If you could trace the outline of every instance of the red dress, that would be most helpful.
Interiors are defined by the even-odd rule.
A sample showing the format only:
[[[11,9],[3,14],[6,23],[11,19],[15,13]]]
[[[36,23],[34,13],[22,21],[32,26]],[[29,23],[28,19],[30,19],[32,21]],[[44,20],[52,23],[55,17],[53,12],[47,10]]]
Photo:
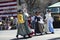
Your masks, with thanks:
[[[28,25],[32,30],[31,22],[31,18],[29,18],[28,21]],[[33,32],[29,35],[34,35],[32,34],[36,33],[32,31]]]
[[[32,28],[31,25],[31,20],[28,20],[28,25],[31,29]]]

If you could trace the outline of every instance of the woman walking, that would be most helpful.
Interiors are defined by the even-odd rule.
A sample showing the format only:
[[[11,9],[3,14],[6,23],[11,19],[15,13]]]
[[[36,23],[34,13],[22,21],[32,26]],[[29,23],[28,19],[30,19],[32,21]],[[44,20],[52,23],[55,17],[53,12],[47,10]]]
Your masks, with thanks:
[[[54,34],[53,22],[53,19],[51,15],[51,11],[48,10],[47,14],[45,15],[46,17],[46,19],[45,19],[47,23],[47,28],[48,26],[49,32],[52,32],[50,33]],[[47,30],[47,29],[46,28],[46,30]]]
[[[25,39],[25,37],[27,34],[30,38],[31,36],[30,35],[32,32],[30,28],[28,27],[28,23],[27,18],[25,14],[23,14],[22,10],[19,10],[17,15],[18,21],[18,28],[16,37],[18,38],[19,35],[23,36]]]
[[[43,19],[40,13],[41,12],[36,12],[35,21],[35,36],[37,32],[38,33],[41,33],[42,36],[43,30],[43,24],[41,23],[41,19]]]

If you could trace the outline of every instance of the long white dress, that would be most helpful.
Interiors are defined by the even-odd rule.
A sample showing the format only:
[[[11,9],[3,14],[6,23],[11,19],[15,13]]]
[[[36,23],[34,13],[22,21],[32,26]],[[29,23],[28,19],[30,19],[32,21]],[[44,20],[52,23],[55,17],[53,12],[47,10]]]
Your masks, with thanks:
[[[44,16],[46,16],[46,19],[45,19],[47,22],[47,26],[45,26],[45,31],[48,32],[54,32],[53,25],[53,19],[51,15],[51,13],[48,13]]]
[[[44,23],[44,32],[49,32],[48,21],[49,16],[48,12],[45,16],[46,18],[45,19],[46,23]]]

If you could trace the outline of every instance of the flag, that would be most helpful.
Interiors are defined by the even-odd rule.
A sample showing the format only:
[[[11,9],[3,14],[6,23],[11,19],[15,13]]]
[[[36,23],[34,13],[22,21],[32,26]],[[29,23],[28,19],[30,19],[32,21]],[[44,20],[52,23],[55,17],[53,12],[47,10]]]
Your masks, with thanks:
[[[17,11],[17,0],[3,0],[5,1],[0,1],[0,16],[11,16],[13,13],[13,17],[15,15],[16,17]]]

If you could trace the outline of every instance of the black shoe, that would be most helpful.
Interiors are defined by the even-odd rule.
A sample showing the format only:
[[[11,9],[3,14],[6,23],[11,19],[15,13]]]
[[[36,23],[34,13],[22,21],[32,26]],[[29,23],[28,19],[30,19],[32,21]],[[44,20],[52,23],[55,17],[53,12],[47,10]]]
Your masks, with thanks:
[[[35,35],[36,37],[36,32]]]
[[[54,32],[51,33],[54,34]]]
[[[31,36],[27,37],[29,38],[33,37]]]
[[[18,38],[18,35],[16,35],[16,38]]]
[[[24,34],[23,38],[26,38]]]
[[[33,36],[29,35],[28,34],[28,38],[31,38]]]
[[[44,35],[42,33],[39,35]]]
[[[45,34],[48,34],[46,31]]]

